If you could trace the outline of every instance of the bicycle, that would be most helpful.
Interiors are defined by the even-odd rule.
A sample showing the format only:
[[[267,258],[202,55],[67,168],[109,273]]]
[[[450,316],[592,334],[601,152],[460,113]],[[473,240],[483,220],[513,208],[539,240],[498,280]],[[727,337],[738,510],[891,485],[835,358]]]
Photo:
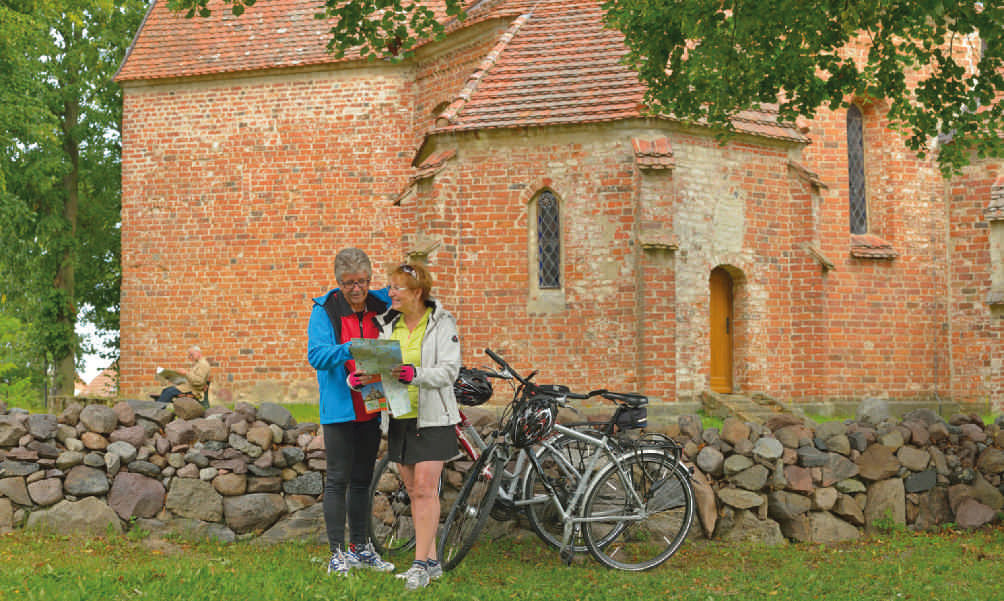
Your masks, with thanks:
[[[370,486],[371,511],[370,530],[371,539],[377,551],[382,555],[392,555],[409,550],[414,546],[414,531],[411,516],[411,501],[396,464],[385,455],[377,463]],[[500,486],[497,501],[490,511],[491,517],[499,521],[511,519],[522,506],[519,501],[530,464],[520,455],[514,463],[502,471],[503,482]],[[477,406],[488,400],[493,392],[487,378],[496,378],[513,382],[513,376],[484,369],[465,369],[458,379],[455,389],[460,406]],[[450,459],[447,464],[466,460],[475,462],[489,445],[478,432],[462,409],[459,410],[461,422],[454,425],[459,447],[457,455]],[[552,440],[544,446],[545,459],[556,453],[565,453],[572,462],[581,451],[571,439]],[[556,547],[560,544],[554,537],[544,534],[538,533],[544,541]],[[566,389],[560,386],[545,386],[541,388],[559,392]],[[597,424],[583,423],[576,428],[594,428]],[[447,569],[452,568],[453,563],[447,563]]]
[[[691,527],[695,505],[689,469],[680,462],[680,446],[661,434],[615,441],[605,432],[598,437],[555,423],[556,407],[570,399],[584,399],[599,396],[634,409],[646,406],[646,397],[598,390],[582,395],[563,390],[547,390],[521,376],[489,348],[485,352],[507,373],[520,383],[493,436],[494,441],[475,462],[446,520],[440,540],[439,555],[444,567],[454,568],[474,544],[489,515],[503,481],[503,468],[516,456],[526,460],[537,479],[524,478],[524,491],[517,504],[525,506],[528,517],[538,513],[537,523],[531,518],[531,526],[544,539],[557,519],[561,524],[560,550],[562,559],[569,564],[580,547],[578,538],[597,560],[611,568],[633,571],[647,570],[663,563],[679,548]],[[592,452],[582,454],[581,461],[569,460],[562,452],[545,455],[546,462],[540,460],[541,453],[529,450],[535,444],[545,443],[555,430],[565,438],[578,441]]]

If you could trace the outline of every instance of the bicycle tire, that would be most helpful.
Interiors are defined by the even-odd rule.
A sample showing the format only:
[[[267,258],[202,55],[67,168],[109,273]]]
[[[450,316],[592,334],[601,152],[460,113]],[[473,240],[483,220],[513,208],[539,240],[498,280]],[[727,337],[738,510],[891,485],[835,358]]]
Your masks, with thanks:
[[[390,461],[389,456],[385,456],[377,463],[369,491],[371,503],[370,520],[370,537],[377,552],[383,555],[393,555],[412,549],[415,543],[415,534],[411,511],[411,500],[399,473],[396,463]]]
[[[437,551],[442,566],[445,571],[453,570],[472,548],[479,534],[489,517],[503,478],[503,469],[507,458],[498,446],[493,444],[485,450],[471,468],[451,509],[444,523],[438,544]]]
[[[560,436],[552,443],[536,451],[539,464],[555,490],[563,507],[567,509],[568,501],[575,493],[589,457],[598,449],[585,442],[568,436]],[[553,548],[561,549],[563,545],[564,523],[541,479],[541,475],[528,463],[522,489],[522,497],[527,503],[523,509],[531,528],[540,539]],[[580,533],[574,541],[572,548],[577,553],[586,552],[588,548]],[[585,433],[601,437],[602,433],[587,429]],[[537,502],[528,502],[537,498]]]
[[[642,571],[656,567],[673,555],[685,539],[691,527],[695,509],[694,495],[686,469],[666,453],[654,450],[644,450],[625,453],[619,457],[620,471],[616,462],[605,467],[591,484],[585,496],[582,515],[585,519],[582,529],[585,541],[594,557],[608,567],[628,571]],[[633,494],[628,490],[629,486],[634,488],[644,505],[640,507]]]

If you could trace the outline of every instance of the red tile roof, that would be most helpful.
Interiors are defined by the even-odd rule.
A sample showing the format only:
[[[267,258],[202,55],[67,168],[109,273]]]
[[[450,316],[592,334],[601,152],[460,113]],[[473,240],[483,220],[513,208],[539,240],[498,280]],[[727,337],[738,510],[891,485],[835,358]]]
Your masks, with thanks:
[[[494,18],[515,18],[512,24],[439,118],[432,132],[610,121],[641,117],[644,88],[633,72],[619,62],[625,51],[622,33],[603,27],[601,3],[596,0],[485,0],[475,3],[463,23],[448,19],[438,11],[449,31]],[[187,19],[166,9],[166,0],[155,0],[116,78],[119,82],[202,76],[338,63],[326,50],[330,24],[314,18],[321,0],[260,0],[239,17],[232,16],[222,0],[210,0],[211,17]],[[772,107],[759,111],[748,111],[734,120],[739,132],[801,142],[807,141],[793,126],[779,125]],[[431,6],[441,6],[441,0],[428,0]]]
[[[858,258],[875,259],[893,259],[899,256],[893,247],[891,243],[877,236],[869,234],[860,234],[858,235],[851,235],[851,256]]]
[[[634,151],[636,161],[639,167],[643,169],[672,169],[675,165],[670,140],[665,137],[661,137],[654,140],[648,140],[637,138],[632,138],[632,144]]]

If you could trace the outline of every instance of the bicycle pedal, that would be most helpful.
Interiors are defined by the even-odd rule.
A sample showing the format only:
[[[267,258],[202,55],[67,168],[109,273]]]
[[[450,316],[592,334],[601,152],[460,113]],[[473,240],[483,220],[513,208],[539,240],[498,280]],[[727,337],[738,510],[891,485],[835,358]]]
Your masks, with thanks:
[[[575,553],[573,548],[563,548],[560,552],[560,558],[566,565],[570,566],[573,562]]]

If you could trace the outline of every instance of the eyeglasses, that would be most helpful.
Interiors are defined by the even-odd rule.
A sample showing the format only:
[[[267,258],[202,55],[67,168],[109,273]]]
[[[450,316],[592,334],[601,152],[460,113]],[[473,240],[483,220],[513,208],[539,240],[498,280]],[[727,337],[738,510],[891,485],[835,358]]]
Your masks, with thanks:
[[[342,286],[347,289],[356,288],[364,288],[368,287],[371,281],[370,279],[364,279],[360,280],[350,280],[341,282]]]
[[[401,292],[407,291],[412,289],[411,288],[407,286],[390,286],[388,290],[393,291],[400,293]]]

